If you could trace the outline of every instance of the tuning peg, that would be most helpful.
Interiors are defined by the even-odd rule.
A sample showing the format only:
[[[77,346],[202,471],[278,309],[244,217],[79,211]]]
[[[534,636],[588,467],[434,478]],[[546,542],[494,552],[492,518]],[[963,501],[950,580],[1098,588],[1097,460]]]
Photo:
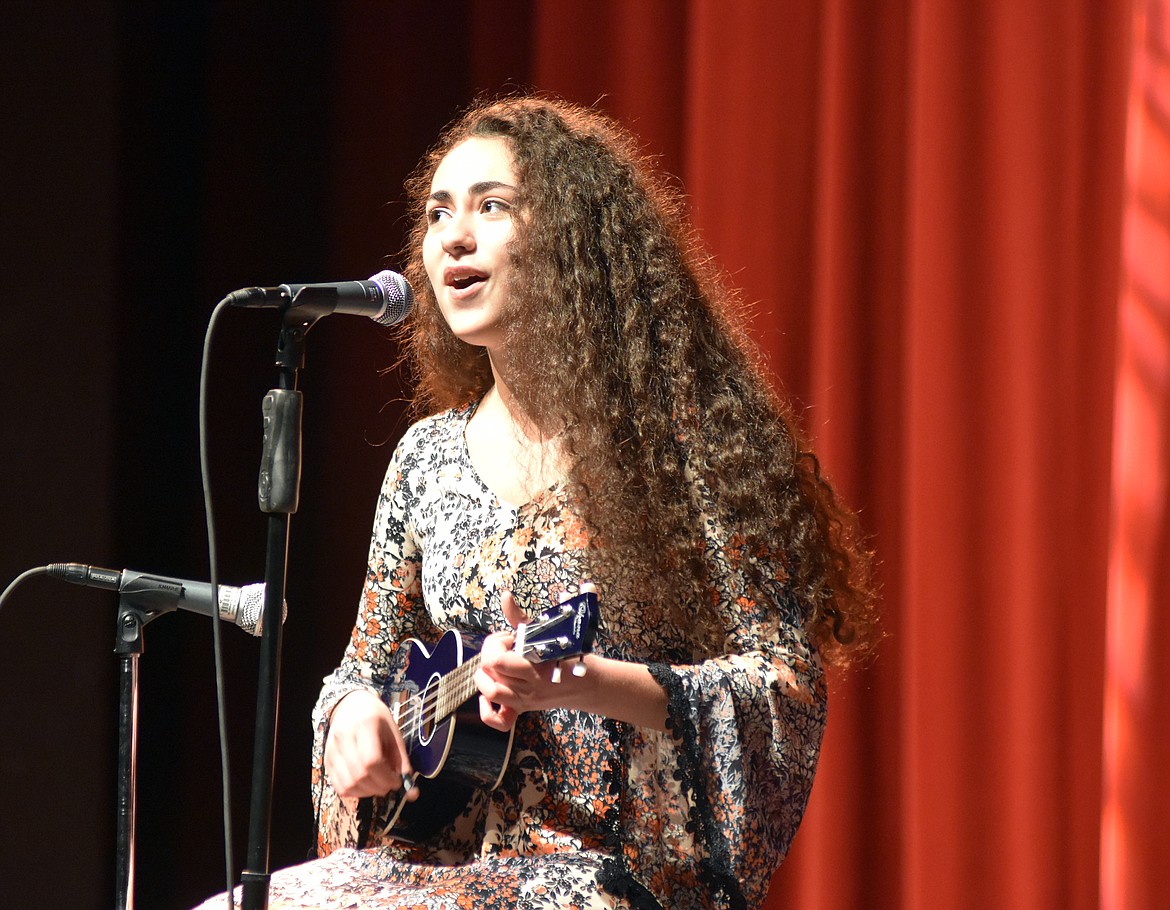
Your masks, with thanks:
[[[582,655],[573,666],[571,671],[573,676],[580,678],[585,676],[587,672],[587,668],[584,662],[584,658]]]
[[[554,665],[551,675],[551,682],[554,684],[560,684],[562,672],[560,663],[559,662]]]

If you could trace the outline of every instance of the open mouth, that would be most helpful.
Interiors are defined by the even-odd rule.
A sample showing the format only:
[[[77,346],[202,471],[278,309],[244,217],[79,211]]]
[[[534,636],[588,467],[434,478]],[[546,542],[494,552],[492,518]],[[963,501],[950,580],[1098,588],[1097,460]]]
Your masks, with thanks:
[[[487,276],[480,272],[468,269],[451,269],[446,276],[446,283],[451,287],[457,290],[464,290],[473,286],[486,280]]]

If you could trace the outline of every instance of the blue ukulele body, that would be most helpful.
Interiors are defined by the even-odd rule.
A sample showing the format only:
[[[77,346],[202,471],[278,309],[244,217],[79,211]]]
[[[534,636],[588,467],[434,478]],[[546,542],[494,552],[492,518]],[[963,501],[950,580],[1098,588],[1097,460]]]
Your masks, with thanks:
[[[389,702],[403,736],[420,793],[416,802],[407,802],[402,791],[382,828],[391,838],[413,843],[427,840],[453,820],[465,807],[476,789],[494,789],[502,779],[510,754],[514,731],[501,732],[484,725],[480,719],[478,692],[473,682],[483,638],[448,630],[432,648],[412,638],[405,676],[405,691],[389,695]],[[556,661],[582,656],[591,650],[599,622],[596,593],[585,592],[553,608],[517,630],[516,650],[532,662]]]

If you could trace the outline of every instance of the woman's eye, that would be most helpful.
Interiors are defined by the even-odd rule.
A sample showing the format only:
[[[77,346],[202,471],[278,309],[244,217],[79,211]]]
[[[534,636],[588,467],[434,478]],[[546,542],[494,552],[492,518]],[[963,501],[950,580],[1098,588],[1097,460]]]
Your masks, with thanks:
[[[510,205],[502,200],[498,199],[487,199],[482,205],[483,210],[487,213],[498,213],[510,210]]]
[[[447,217],[448,213],[446,209],[436,207],[426,211],[426,220],[428,224],[434,224],[446,217]]]

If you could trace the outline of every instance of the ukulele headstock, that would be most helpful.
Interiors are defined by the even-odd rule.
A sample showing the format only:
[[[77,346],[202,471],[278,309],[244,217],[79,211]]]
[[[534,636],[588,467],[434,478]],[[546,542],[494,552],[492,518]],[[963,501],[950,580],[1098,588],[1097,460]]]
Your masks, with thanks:
[[[599,623],[598,597],[594,591],[581,593],[547,610],[525,625],[524,639],[521,651],[530,662],[539,663],[583,656],[592,650]]]

